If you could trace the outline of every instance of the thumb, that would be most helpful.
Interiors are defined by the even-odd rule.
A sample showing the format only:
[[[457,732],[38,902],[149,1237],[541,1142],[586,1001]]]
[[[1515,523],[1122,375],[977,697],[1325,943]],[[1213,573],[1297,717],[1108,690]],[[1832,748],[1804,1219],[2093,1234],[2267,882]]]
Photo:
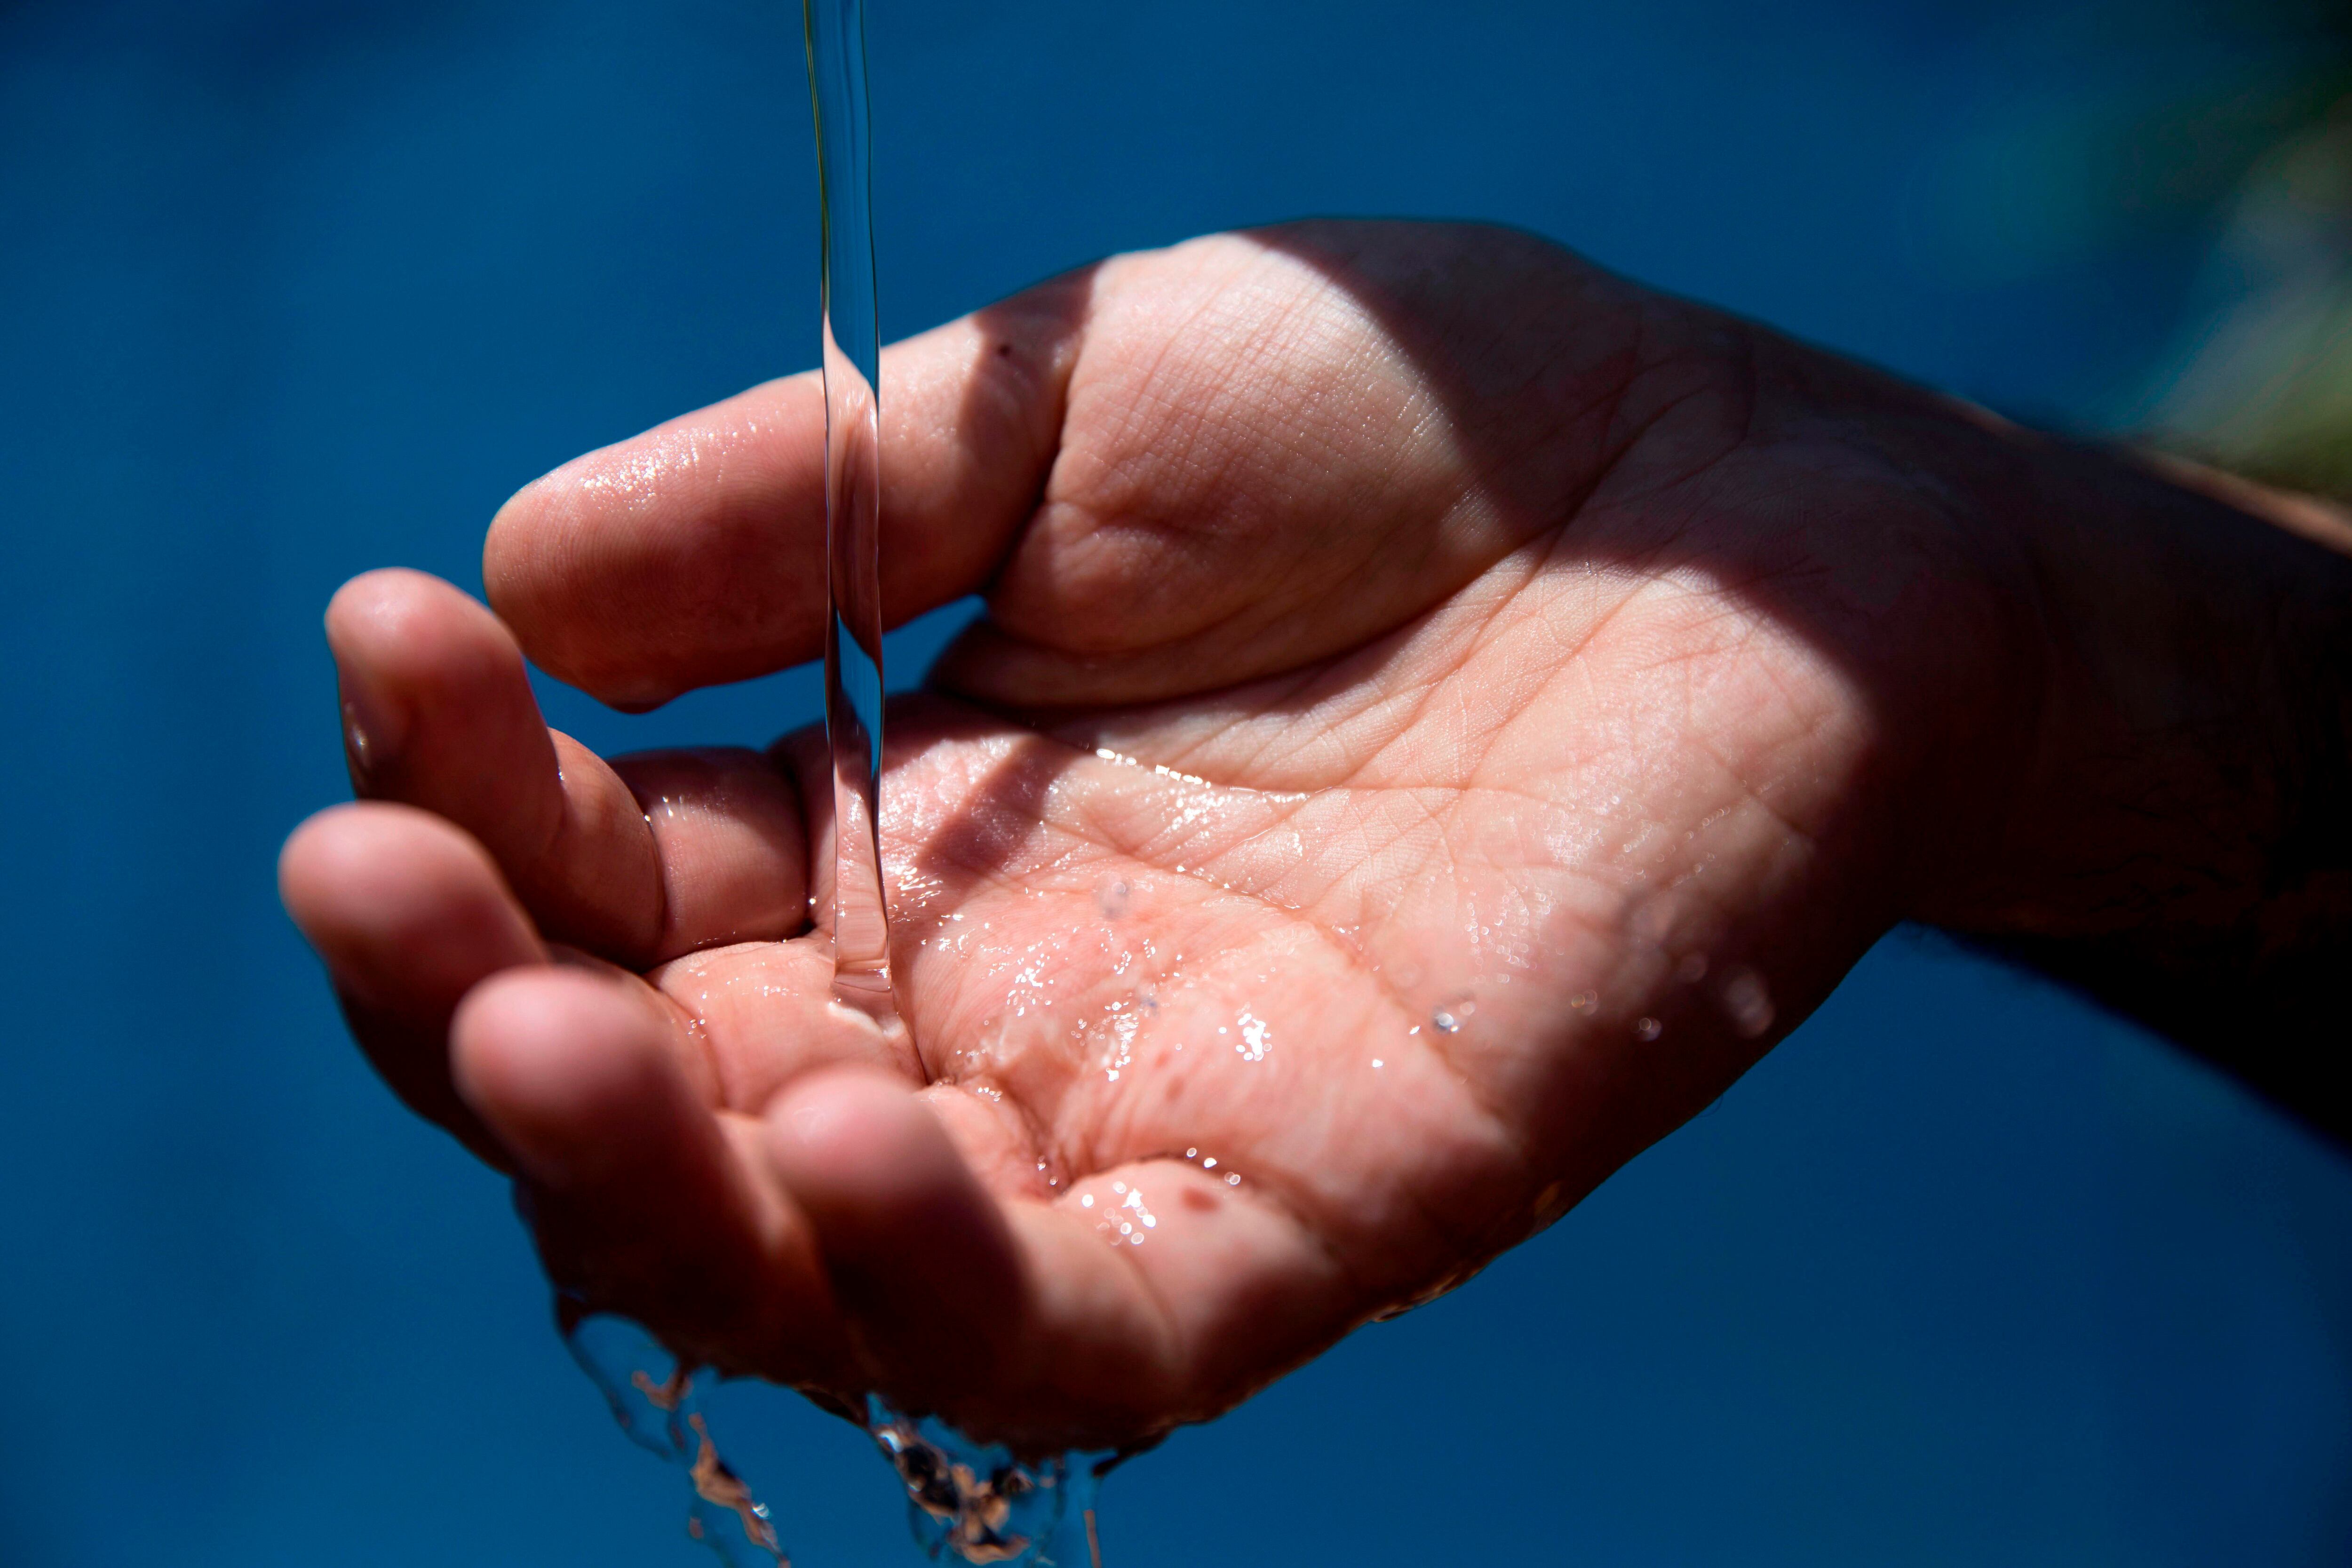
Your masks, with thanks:
[[[484,579],[489,602],[541,668],[620,708],[648,709],[698,686],[747,679],[809,660],[821,653],[825,616],[824,398],[816,374],[779,379],[574,460],[522,489],[494,519],[485,547]],[[1093,282],[1089,268],[885,350],[879,392],[884,452],[881,506],[885,625],[895,625],[981,587],[1008,550],[1034,505],[1057,448],[1067,382]]]

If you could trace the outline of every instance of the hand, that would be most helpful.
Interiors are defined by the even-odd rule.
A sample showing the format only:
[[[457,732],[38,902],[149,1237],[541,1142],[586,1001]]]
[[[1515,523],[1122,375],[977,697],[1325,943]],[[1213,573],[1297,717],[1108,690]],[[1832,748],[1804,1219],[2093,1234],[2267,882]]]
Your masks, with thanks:
[[[433,579],[381,572],[347,585],[329,613],[359,803],[321,813],[289,841],[282,883],[372,1058],[405,1099],[525,1184],[551,1275],[710,1363],[843,1397],[871,1387],[1029,1448],[1129,1441],[1216,1414],[1367,1319],[1456,1284],[1718,1095],[1895,921],[1926,913],[1997,926],[2035,840],[2017,789],[2072,767],[2044,726],[2058,680],[2037,558],[2000,505],[2063,469],[2084,494],[2135,486],[1962,408],[1601,274],[1528,237],[1470,227],[1318,224],[1114,259],[892,349],[884,363],[886,620],[983,592],[989,611],[890,721],[884,822],[900,1033],[828,1002],[829,809],[821,743],[600,760],[541,722],[521,658],[629,709],[814,657],[823,629],[821,395],[812,376],[777,382],[560,468],[507,505],[486,547],[491,613]]]

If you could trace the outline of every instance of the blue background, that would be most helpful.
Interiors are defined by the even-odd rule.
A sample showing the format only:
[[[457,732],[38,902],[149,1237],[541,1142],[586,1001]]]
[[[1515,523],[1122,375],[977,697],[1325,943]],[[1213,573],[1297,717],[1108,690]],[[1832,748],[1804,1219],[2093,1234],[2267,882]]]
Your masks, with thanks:
[[[296,820],[344,793],[319,611],[347,574],[404,562],[476,585],[480,530],[509,490],[560,459],[814,358],[814,181],[796,14],[779,0],[16,3],[0,5],[0,930],[12,986],[0,1023],[0,1560],[8,1564],[692,1564],[675,1479],[622,1440],[554,1341],[529,1248],[497,1181],[396,1109],[362,1067],[273,893],[274,848]],[[2324,1563],[2352,1557],[2352,1165],[2199,1067],[2027,979],[1901,935],[1725,1101],[1465,1290],[1340,1350],[1117,1476],[1105,1496],[1112,1563]],[[896,336],[1098,253],[1306,211],[1475,216],[1522,223],[1629,271],[2038,418],[2094,426],[2128,406],[2194,318],[2215,185],[2111,179],[2100,140],[2189,100],[2234,100],[2300,68],[2305,45],[2215,5],[2021,3],[1162,0],[877,1],[872,37],[883,326]],[[730,1439],[807,1568],[912,1561],[888,1476],[854,1432],[769,1389],[719,1395]],[[804,670],[625,719],[551,689],[551,718],[601,746],[764,737],[815,711]]]

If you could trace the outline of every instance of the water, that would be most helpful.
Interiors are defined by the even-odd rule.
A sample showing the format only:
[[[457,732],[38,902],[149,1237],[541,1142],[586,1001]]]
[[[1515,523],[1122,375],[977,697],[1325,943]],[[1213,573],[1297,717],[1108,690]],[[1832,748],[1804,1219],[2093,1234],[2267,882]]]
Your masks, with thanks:
[[[834,997],[894,1028],[900,1026],[891,990],[888,919],[878,836],[883,715],[879,528],[878,333],[872,234],[863,0],[803,0],[804,26],[820,170],[822,372],[825,406],[825,485],[829,616],[825,656],[825,706],[835,825]],[[909,1415],[869,1395],[865,1428],[904,1485],[914,1538],[931,1559],[977,1564],[1102,1565],[1092,1498],[1118,1455],[1069,1453],[1034,1463],[967,1436],[935,1417]],[[690,1493],[687,1531],[730,1568],[765,1563],[791,1568],[772,1516],[720,1456],[694,1394],[698,1373],[628,1319],[563,1306],[565,1341],[631,1439],[687,1474]]]
[[[767,1507],[754,1500],[747,1487],[720,1457],[694,1396],[695,1369],[674,1357],[643,1329],[625,1318],[602,1312],[572,1316],[567,1310],[563,1339],[574,1358],[604,1394],[615,1419],[630,1440],[686,1472],[691,1494],[686,1530],[729,1568],[748,1568],[761,1562],[792,1568]]]
[[[1005,1447],[977,1443],[935,1417],[908,1417],[877,1397],[868,1398],[866,1430],[897,1471],[908,1493],[909,1522],[918,1542],[935,1562],[953,1557],[969,1563],[1076,1564],[1080,1549],[1092,1568],[1102,1568],[1093,1499],[1100,1479],[1121,1456],[1115,1453],[1066,1453],[1041,1463],[1022,1463]]]
[[[1093,1500],[1099,1480],[1119,1456],[1114,1453],[1074,1453],[1026,1463],[1002,1447],[978,1443],[935,1418],[911,1416],[869,1395],[865,1429],[901,1479],[915,1542],[932,1561],[1049,1568],[1101,1567]],[[685,1474],[688,1490],[688,1532],[728,1568],[793,1568],[772,1515],[720,1455],[696,1393],[705,1372],[677,1359],[638,1324],[615,1314],[583,1311],[567,1300],[564,1342],[603,1395],[628,1438]]]
[[[878,330],[873,247],[863,0],[803,0],[804,25],[820,177],[822,368],[826,416],[825,484],[829,610],[825,658],[825,704],[835,819],[834,990],[838,1000],[881,1018],[896,1017],[890,989],[887,912],[878,846],[883,685],[879,567]]]

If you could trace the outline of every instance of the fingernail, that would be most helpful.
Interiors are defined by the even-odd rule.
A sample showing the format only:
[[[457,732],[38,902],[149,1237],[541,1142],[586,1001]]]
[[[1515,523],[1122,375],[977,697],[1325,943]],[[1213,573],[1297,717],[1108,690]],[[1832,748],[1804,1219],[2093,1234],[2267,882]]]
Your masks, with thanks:
[[[355,788],[363,793],[383,777],[405,738],[404,726],[398,721],[397,709],[369,690],[366,683],[338,666],[342,731],[348,768]]]

